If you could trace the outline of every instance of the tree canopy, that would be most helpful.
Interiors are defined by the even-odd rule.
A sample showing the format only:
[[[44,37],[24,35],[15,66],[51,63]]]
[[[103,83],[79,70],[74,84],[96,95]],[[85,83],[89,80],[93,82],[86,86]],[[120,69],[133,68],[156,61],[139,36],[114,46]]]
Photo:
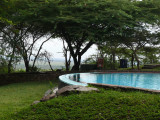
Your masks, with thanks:
[[[10,18],[15,24],[24,23],[26,27],[31,25],[34,26],[32,30],[29,31],[32,33],[38,28],[38,34],[44,33],[47,34],[51,34],[53,38],[59,37],[64,40],[67,44],[69,48],[70,53],[74,61],[73,70],[78,70],[81,62],[81,58],[84,53],[95,43],[101,43],[107,41],[123,38],[122,40],[129,37],[136,37],[132,35],[138,32],[136,31],[143,30],[148,31],[148,26],[156,25],[160,25],[160,0],[144,0],[140,1],[134,0],[78,0],[28,0],[21,1],[23,0],[14,0],[14,12],[10,13]],[[129,43],[132,40],[127,39]]]

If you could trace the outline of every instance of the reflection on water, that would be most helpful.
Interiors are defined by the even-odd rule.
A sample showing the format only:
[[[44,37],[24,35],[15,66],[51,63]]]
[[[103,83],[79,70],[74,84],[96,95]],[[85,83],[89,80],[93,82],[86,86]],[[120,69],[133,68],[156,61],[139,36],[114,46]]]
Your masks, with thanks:
[[[80,82],[80,74],[75,74],[70,76],[69,75],[69,79],[74,80],[72,81]]]
[[[119,85],[128,86],[144,88],[151,89],[160,90],[160,74],[146,73],[118,73],[104,74],[100,74],[86,73],[82,73],[84,74],[79,74],[71,75],[70,78],[71,79],[78,82],[95,83],[111,84],[115,85]]]

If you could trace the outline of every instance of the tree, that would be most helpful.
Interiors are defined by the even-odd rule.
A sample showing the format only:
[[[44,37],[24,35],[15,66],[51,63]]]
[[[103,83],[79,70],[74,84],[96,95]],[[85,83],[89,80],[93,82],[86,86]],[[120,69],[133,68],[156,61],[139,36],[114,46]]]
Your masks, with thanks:
[[[142,51],[142,55],[144,56],[143,63],[146,64],[152,64],[159,63],[159,49],[160,51],[159,47],[155,47],[147,46],[145,47],[144,47]]]
[[[132,51],[131,53],[132,59],[132,69],[133,67],[133,63],[135,57],[137,64],[137,68],[140,69],[139,67],[140,63],[139,56],[138,58],[137,52],[142,49],[147,45],[145,44],[150,44],[156,41],[155,36],[155,34],[153,34],[145,29],[139,29],[141,30],[137,29],[139,30],[133,30],[129,31],[129,30],[125,33],[127,34],[127,32],[131,35],[130,36],[125,38],[123,38],[123,41],[124,45]]]
[[[39,55],[43,45],[46,42],[53,36],[47,36],[46,33],[41,33],[40,34],[39,29],[35,30],[33,25],[27,25],[23,23],[20,23],[16,25],[12,25],[8,26],[1,30],[3,33],[5,37],[5,42],[6,42],[10,45],[13,50],[13,56],[14,54],[15,49],[21,57],[22,57],[25,64],[26,70],[26,72],[29,72],[33,68],[35,67],[35,63]],[[35,46],[38,40],[43,37],[46,37],[46,39],[42,42],[37,51],[36,53],[35,50]],[[30,64],[31,58],[33,58],[33,62],[32,67]]]
[[[83,0],[79,1],[71,0],[68,1],[64,0],[59,1],[55,0],[51,0],[40,5],[33,4],[23,11],[24,14],[20,18],[29,22],[29,23],[34,22],[44,27],[44,29],[49,31],[50,33],[54,33],[55,37],[59,37],[65,40],[68,45],[70,52],[74,62],[73,70],[79,70],[82,55],[95,43],[105,41],[106,35],[107,37],[114,36],[121,36],[125,31],[125,30],[129,28],[134,29],[140,28],[148,24],[159,23],[159,14],[160,10],[158,4],[157,6],[158,0],[149,1],[149,0],[142,1],[114,0],[99,0],[98,2],[95,0],[89,1]],[[33,18],[30,21],[29,18]]]
[[[8,0],[1,0],[0,5],[1,6],[0,9],[0,23],[3,23],[12,24],[12,21],[7,18],[9,17],[7,17],[9,14],[13,9],[12,8],[13,6],[12,1]]]
[[[12,69],[13,71],[13,66],[17,64],[17,62],[19,62],[21,57],[19,55],[15,47],[11,47],[11,44],[8,43],[8,39],[5,34],[2,34],[1,32],[0,46],[1,50],[0,51],[1,51],[0,55],[4,57],[1,58],[3,58],[3,62],[4,60],[6,64],[6,72],[7,70],[9,74],[11,71]]]
[[[71,54],[69,52],[69,47],[65,45],[65,41],[63,39],[63,52],[65,59],[65,64],[66,70],[67,72],[70,68],[71,58]]]
[[[52,54],[45,50],[45,51],[40,54],[40,55],[42,59],[42,60],[47,61],[51,70],[54,71],[51,64],[51,58]],[[44,56],[44,60],[43,58]]]
[[[121,43],[117,41],[119,41],[118,38],[114,39],[116,38],[111,38],[111,40],[107,39],[108,41],[103,42],[99,44],[98,45],[98,50],[100,51],[101,55],[101,57],[105,58],[106,62],[108,61],[111,63],[109,63],[111,67],[111,69],[116,69],[116,56],[118,55],[121,44]]]

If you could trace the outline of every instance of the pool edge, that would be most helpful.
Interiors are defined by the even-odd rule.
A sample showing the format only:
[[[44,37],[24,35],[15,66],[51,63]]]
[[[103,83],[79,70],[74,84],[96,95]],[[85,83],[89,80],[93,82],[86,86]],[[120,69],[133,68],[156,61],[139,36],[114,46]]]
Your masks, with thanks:
[[[88,83],[88,85],[90,85],[98,87],[106,88],[119,89],[127,91],[131,91],[132,90],[136,91],[140,91],[152,93],[160,93],[160,90],[155,90],[142,88],[136,87],[127,86],[117,85],[106,84],[96,83]]]
[[[58,89],[62,88],[61,88],[69,85],[80,85],[80,86],[88,86],[88,84],[87,83],[81,83],[81,82],[73,81],[73,80],[71,80],[68,78],[68,75],[80,74],[80,73],[71,73],[71,74],[64,74],[64,75],[59,76],[59,84],[58,84]],[[82,74],[82,73],[81,74]]]

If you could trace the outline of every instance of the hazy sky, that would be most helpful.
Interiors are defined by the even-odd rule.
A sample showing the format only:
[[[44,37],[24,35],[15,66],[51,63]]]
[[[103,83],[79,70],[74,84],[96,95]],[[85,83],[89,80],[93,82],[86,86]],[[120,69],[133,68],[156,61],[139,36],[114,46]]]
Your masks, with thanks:
[[[47,42],[43,45],[43,49],[44,49],[53,54],[54,57],[52,57],[56,60],[57,59],[64,59],[63,52],[62,54],[63,46],[63,42],[59,39],[51,39],[51,40]],[[88,48],[88,51],[82,56],[82,60],[83,60],[93,54],[97,53],[97,49],[96,51],[97,47],[94,45],[93,44],[89,50]]]

